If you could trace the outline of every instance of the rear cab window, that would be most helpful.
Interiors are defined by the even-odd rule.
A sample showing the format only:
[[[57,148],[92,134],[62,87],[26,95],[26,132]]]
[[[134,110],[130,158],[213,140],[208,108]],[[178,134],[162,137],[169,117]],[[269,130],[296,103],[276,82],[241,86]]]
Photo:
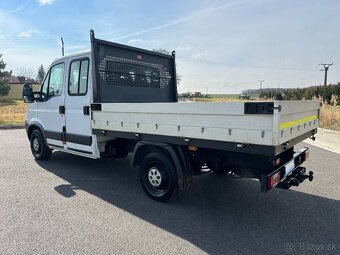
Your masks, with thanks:
[[[78,96],[85,95],[87,94],[88,86],[88,80],[89,64],[89,60],[88,58],[78,59],[71,61],[70,68],[69,76],[68,89],[68,94],[71,96]]]

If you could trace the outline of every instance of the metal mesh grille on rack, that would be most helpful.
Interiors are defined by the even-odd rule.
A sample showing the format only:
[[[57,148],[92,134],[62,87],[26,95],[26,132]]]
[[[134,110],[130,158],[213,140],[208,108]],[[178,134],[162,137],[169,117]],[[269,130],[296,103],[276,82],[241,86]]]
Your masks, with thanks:
[[[101,79],[105,80],[106,84],[110,86],[137,86],[144,87],[165,88],[170,82],[172,77],[171,76],[164,66],[157,64],[150,63],[122,58],[115,57],[111,56],[105,56],[100,63],[98,67]]]

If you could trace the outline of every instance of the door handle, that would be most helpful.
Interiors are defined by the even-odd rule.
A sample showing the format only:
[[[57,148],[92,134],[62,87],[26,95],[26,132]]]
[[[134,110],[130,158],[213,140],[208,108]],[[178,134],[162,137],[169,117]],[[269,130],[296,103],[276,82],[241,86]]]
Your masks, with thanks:
[[[59,114],[65,114],[65,106],[63,105],[61,106],[59,106]]]
[[[88,106],[84,106],[83,109],[83,114],[85,115],[89,115],[90,113],[90,107]]]

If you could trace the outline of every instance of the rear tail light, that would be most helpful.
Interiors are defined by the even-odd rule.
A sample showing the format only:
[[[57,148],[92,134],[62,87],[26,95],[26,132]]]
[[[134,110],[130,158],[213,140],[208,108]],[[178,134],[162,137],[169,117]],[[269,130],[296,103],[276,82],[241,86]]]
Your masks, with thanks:
[[[304,161],[306,161],[309,157],[309,150],[308,150],[304,152]]]
[[[276,185],[280,183],[281,176],[280,172],[278,172],[272,175],[273,176],[268,177],[267,184],[267,189],[269,190],[273,189]]]
[[[275,164],[273,165],[277,165],[275,166],[280,165],[281,161],[280,163],[280,158],[276,158],[278,159],[275,159],[273,163]]]

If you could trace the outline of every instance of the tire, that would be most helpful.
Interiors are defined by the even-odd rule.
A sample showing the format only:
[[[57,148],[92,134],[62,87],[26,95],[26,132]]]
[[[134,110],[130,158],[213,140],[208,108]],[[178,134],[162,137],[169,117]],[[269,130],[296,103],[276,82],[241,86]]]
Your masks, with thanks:
[[[177,188],[177,177],[176,170],[172,161],[169,156],[165,153],[160,151],[149,153],[144,159],[140,166],[139,171],[139,175],[141,184],[144,190],[149,197],[159,202],[165,202],[176,192]]]
[[[38,160],[45,160],[49,159],[52,153],[52,150],[46,145],[45,140],[40,130],[37,129],[33,131],[30,137],[30,141],[31,151],[34,157]]]

